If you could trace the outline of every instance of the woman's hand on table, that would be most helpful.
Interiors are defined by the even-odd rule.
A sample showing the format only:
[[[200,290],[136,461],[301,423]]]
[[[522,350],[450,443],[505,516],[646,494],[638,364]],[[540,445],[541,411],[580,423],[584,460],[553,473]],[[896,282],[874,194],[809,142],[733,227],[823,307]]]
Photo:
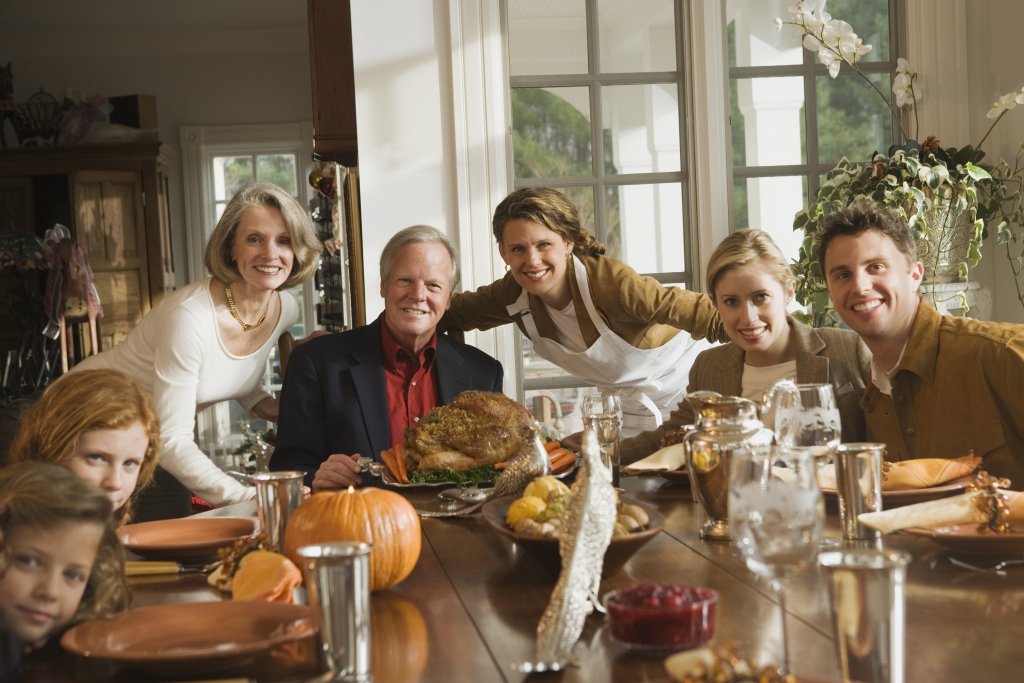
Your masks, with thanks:
[[[362,484],[358,459],[359,455],[332,454],[322,463],[314,476],[312,483],[313,492],[343,488],[350,486],[357,486]]]
[[[279,413],[279,403],[277,399],[271,397],[267,397],[258,402],[252,409],[252,413],[259,418],[274,423],[278,423]]]

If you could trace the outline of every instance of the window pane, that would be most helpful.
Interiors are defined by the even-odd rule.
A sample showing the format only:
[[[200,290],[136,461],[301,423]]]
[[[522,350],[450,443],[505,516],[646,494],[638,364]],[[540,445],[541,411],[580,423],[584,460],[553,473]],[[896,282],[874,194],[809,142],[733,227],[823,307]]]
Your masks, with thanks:
[[[529,390],[525,392],[525,406],[540,423],[544,432],[557,434],[560,438],[583,430],[581,407],[584,396],[591,394],[595,391],[592,387],[575,387],[571,388],[559,388],[547,390]]]
[[[516,88],[512,90],[513,146],[515,175],[521,178],[593,175],[589,96],[586,87],[568,87],[564,88]]]
[[[273,183],[294,196],[298,195],[296,185],[297,179],[295,155],[287,154],[280,155],[261,155],[257,157],[257,177],[258,181]]]
[[[734,229],[753,227],[763,229],[771,235],[788,259],[796,259],[803,234],[792,229],[794,215],[805,207],[806,179],[801,176],[783,176],[781,177],[741,178],[734,179]]]
[[[622,72],[676,71],[676,51],[674,13],[672,0],[598,0],[600,59],[600,71],[605,73]]]
[[[793,6],[793,2],[766,2],[762,0],[728,0],[726,4],[726,18],[728,25],[728,45],[729,67],[794,65],[803,63],[803,58],[800,33],[793,27],[786,26],[779,32],[774,25],[774,17],[780,17],[787,21],[789,16],[787,8]]]
[[[557,189],[562,192],[576,205],[580,218],[581,226],[600,239],[600,232],[596,218],[594,189],[588,186],[586,187],[561,187]]]
[[[834,163],[844,156],[852,160],[868,160],[874,151],[887,149],[892,138],[892,118],[889,110],[878,96],[859,75],[842,76],[837,78],[821,77],[816,79],[818,105],[819,157],[825,163]],[[876,86],[888,95],[890,91],[889,74],[878,74],[870,77]]]
[[[615,186],[606,188],[606,216],[609,232],[605,239],[609,246],[609,255],[622,259],[639,273],[681,272],[686,270],[686,256],[684,246],[684,236],[688,229],[683,213],[682,186],[678,183]]]
[[[214,174],[215,200],[229,200],[242,186],[255,180],[253,165],[253,160],[251,156],[228,156],[224,157],[215,157],[213,161]]]
[[[854,32],[861,38],[863,43],[872,47],[870,52],[859,59],[863,61],[885,61],[890,59],[889,32],[889,0],[829,0],[826,10],[833,18],[843,20],[850,24]]]
[[[606,155],[605,172],[615,174],[662,172],[676,172],[680,171],[679,102],[675,84],[609,86],[602,89],[603,123],[605,127]]]
[[[588,67],[585,5],[584,0],[507,0],[508,16],[509,75],[514,76],[587,73]]]
[[[803,81],[800,77],[779,77],[773,78],[734,79],[733,128],[734,164],[738,156],[746,166],[762,166],[806,163],[806,150],[804,146],[803,111],[804,100]]]

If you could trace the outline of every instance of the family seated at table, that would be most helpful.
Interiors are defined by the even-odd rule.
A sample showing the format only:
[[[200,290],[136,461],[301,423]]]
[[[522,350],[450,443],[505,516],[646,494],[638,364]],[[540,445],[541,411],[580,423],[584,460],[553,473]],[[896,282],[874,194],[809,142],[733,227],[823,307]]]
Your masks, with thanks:
[[[130,520],[134,506],[160,466],[215,506],[249,499],[254,492],[219,470],[191,439],[196,408],[236,396],[257,415],[280,423],[272,469],[301,469],[314,492],[367,483],[356,456],[378,459],[430,410],[468,389],[502,391],[502,364],[476,348],[454,341],[438,330],[486,328],[514,321],[533,341],[537,353],[598,386],[632,393],[658,423],[670,399],[676,405],[666,425],[622,442],[624,463],[652,452],[666,430],[693,421],[678,368],[686,366],[690,389],[758,398],[778,379],[831,384],[840,406],[844,441],[871,440],[887,443],[889,459],[979,455],[990,473],[1024,482],[1024,326],[941,316],[919,294],[923,272],[907,222],[884,207],[864,200],[824,220],[818,256],[835,310],[850,329],[810,328],[785,312],[794,294],[794,275],[776,245],[763,230],[743,230],[726,237],[709,260],[706,296],[662,286],[603,254],[604,247],[581,227],[576,209],[562,194],[544,187],[514,192],[495,211],[493,230],[509,274],[474,293],[453,294],[459,283],[457,253],[442,232],[423,225],[397,232],[380,254],[382,316],[363,328],[317,337],[297,346],[288,366],[280,403],[258,390],[267,356],[279,333],[296,321],[295,302],[278,291],[310,278],[320,249],[302,207],[278,187],[260,184],[245,187],[231,200],[207,247],[206,262],[213,276],[179,290],[150,313],[122,345],[88,360],[55,383],[28,412],[0,473],[0,651],[4,668],[78,618],[109,615],[126,606],[122,550],[114,529]],[[36,585],[46,571],[58,577],[45,609],[36,604]],[[703,350],[689,368],[694,335],[722,339],[730,343]],[[653,392],[639,376],[658,379],[662,388]]]
[[[637,399],[633,407],[647,406],[655,423],[672,407],[668,423],[621,443],[624,464],[655,451],[667,430],[693,422],[693,409],[682,397],[687,389],[758,398],[778,379],[831,384],[840,408],[844,441],[871,440],[887,443],[889,458],[981,456],[990,472],[1024,481],[1024,393],[1021,326],[941,316],[918,295],[923,273],[907,223],[884,207],[865,200],[825,220],[818,254],[834,306],[849,330],[808,327],[785,312],[794,292],[794,276],[779,249],[763,230],[743,230],[726,237],[709,260],[705,295],[663,286],[604,254],[605,247],[586,231],[571,200],[552,188],[525,188],[512,193],[496,207],[491,227],[509,271],[501,280],[469,293],[458,293],[458,255],[440,230],[418,225],[396,234],[381,253],[383,314],[370,325],[298,344],[285,377],[281,405],[259,388],[265,361],[278,334],[296,318],[295,302],[278,290],[306,280],[315,269],[320,248],[305,211],[287,192],[266,183],[243,187],[230,201],[207,246],[206,263],[213,276],[177,291],[149,314],[121,345],[84,361],[47,392],[28,418],[9,457],[61,462],[109,490],[122,523],[152,477],[218,505],[252,498],[254,490],[221,471],[194,443],[195,410],[212,401],[236,396],[258,416],[280,421],[272,469],[302,469],[314,491],[367,482],[355,456],[378,460],[419,418],[467,388],[501,392],[503,369],[496,360],[437,331],[488,328],[513,321],[532,339],[535,351],[581,378]],[[142,386],[119,389],[127,379],[87,374],[115,366]],[[731,341],[691,357],[697,346],[692,335]],[[192,511],[187,498],[184,505],[164,506],[159,516],[182,516]]]

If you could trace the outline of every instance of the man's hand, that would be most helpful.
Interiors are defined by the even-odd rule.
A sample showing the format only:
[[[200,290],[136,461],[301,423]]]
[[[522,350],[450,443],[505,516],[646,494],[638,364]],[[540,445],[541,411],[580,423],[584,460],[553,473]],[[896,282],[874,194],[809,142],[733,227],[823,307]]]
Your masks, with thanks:
[[[569,447],[578,452],[582,450],[582,440],[583,432],[581,431],[567,436],[560,439],[561,443]]]
[[[361,485],[361,478],[358,460],[359,455],[332,454],[321,464],[314,477],[312,487],[314,493],[321,491]]]

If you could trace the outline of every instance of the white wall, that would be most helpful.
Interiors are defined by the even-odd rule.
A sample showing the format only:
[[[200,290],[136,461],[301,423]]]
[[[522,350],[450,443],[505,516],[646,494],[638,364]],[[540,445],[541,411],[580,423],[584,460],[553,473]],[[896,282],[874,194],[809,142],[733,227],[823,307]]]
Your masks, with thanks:
[[[984,116],[992,102],[1001,95],[1021,88],[1024,84],[1024,64],[1019,53],[1019,27],[1024,24],[1024,4],[1016,0],[971,0],[967,16],[970,112],[971,116],[971,140],[950,142],[957,145],[977,143],[992,122]],[[978,269],[978,279],[993,291],[993,320],[1024,322],[1024,305],[1018,300],[1006,259],[1006,250],[990,239]],[[1013,160],[1024,137],[1024,107],[1018,106],[1003,118],[985,143],[986,161],[993,162],[1000,158]]]
[[[367,321],[374,319],[384,308],[379,292],[379,255],[388,239],[398,231],[413,224],[427,224],[448,232],[445,193],[452,184],[445,179],[445,148],[442,121],[441,77],[435,36],[433,4],[422,0],[379,0],[352,3],[354,69],[355,74],[361,205]]]
[[[305,0],[175,0],[168,2],[121,0],[0,0],[0,62],[12,61],[15,83],[15,99],[20,102],[41,88],[59,97],[68,89],[77,89],[84,95],[148,94],[156,96],[161,140],[179,156],[178,131],[179,125],[245,124],[299,122],[313,119]],[[176,273],[180,285],[186,277],[187,260],[180,164],[171,170],[171,217]]]

